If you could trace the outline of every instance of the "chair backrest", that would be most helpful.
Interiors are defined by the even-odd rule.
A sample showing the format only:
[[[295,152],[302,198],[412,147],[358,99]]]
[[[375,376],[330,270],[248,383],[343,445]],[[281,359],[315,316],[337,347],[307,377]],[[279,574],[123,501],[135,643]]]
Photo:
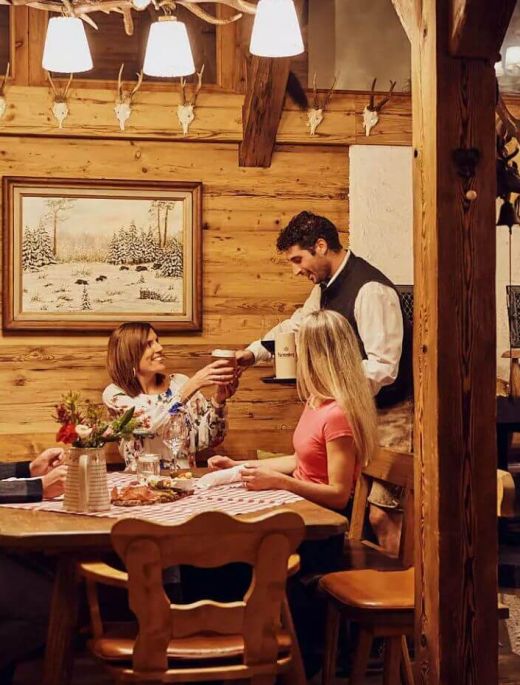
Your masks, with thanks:
[[[506,294],[508,314],[510,342],[511,347],[516,348],[520,348],[520,285],[508,285],[506,288]]]
[[[404,568],[413,565],[413,546],[414,530],[413,515],[414,459],[412,453],[398,452],[387,448],[379,447],[367,465],[363,468],[357,481],[354,496],[351,522],[349,530],[349,539],[363,541],[369,492],[373,479],[379,480],[391,485],[399,486],[403,491],[401,499],[403,511],[403,519],[400,542],[399,558]],[[377,544],[368,543],[384,552]]]
[[[403,311],[413,329],[413,314],[414,300],[413,285],[395,285],[396,289],[399,295],[400,300]]]
[[[220,512],[204,512],[179,525],[167,526],[142,520],[128,519],[118,522],[112,529],[111,537],[113,546],[125,565],[128,573],[129,604],[138,621],[139,631],[133,654],[133,666],[136,671],[165,671],[167,667],[167,646],[171,639],[203,634],[242,635],[244,640],[244,664],[274,663],[278,652],[277,635],[280,628],[281,605],[284,598],[288,559],[304,538],[304,521],[296,512],[285,511],[263,515],[251,520],[241,520]],[[171,604],[163,589],[162,568],[183,564],[204,568],[218,567],[232,562],[243,562],[252,565],[252,582],[243,599],[229,604],[203,600],[189,605]]]

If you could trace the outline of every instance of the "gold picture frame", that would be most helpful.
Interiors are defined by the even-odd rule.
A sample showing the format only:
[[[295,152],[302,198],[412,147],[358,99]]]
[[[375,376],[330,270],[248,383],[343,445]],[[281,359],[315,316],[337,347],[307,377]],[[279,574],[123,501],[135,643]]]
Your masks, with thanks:
[[[122,322],[140,320],[149,322],[160,331],[201,331],[202,300],[202,183],[18,177],[3,177],[3,230],[4,240],[3,263],[3,326],[5,331],[98,332],[112,329]]]

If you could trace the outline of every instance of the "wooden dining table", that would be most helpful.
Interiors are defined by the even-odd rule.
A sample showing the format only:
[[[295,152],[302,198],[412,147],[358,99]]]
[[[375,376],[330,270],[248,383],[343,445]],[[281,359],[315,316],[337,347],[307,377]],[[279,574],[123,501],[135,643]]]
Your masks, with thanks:
[[[31,552],[42,552],[57,556],[56,571],[46,645],[42,685],[67,685],[70,681],[73,664],[72,640],[76,629],[78,612],[80,579],[77,570],[77,561],[92,558],[111,549],[110,531],[118,519],[113,518],[49,512],[36,510],[2,507],[0,517],[0,545],[6,549]],[[348,520],[341,515],[305,500],[241,515],[245,519],[254,517],[283,508],[292,510],[300,514],[305,522],[306,539],[312,540],[325,539],[345,532]]]

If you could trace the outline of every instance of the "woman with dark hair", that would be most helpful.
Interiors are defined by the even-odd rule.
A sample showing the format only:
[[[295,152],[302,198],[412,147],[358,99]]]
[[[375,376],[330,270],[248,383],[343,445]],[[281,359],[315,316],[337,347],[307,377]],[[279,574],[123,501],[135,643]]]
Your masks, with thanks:
[[[176,403],[182,404],[190,425],[190,452],[194,453],[222,442],[226,432],[225,402],[236,391],[237,379],[227,360],[217,360],[200,369],[190,378],[182,374],[167,374],[163,349],[153,325],[141,322],[129,322],[121,325],[111,333],[108,345],[107,370],[113,382],[103,391],[103,402],[113,413],[120,413],[133,406],[148,430],[154,436],[148,446],[149,450],[167,457],[168,451],[161,438],[162,432],[170,417],[170,411]],[[209,386],[217,386],[209,401],[199,390]]]

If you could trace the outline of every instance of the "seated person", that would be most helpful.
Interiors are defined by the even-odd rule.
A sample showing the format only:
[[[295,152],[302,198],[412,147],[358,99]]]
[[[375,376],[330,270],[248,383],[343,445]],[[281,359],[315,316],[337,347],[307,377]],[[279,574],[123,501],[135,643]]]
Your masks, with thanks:
[[[17,663],[45,644],[53,581],[53,572],[48,558],[35,554],[20,554],[3,550],[0,555],[0,684],[8,685],[11,681]],[[0,504],[30,502],[53,498],[63,494],[66,468],[63,463],[63,448],[50,448],[43,452],[31,462],[0,463]]]
[[[376,443],[377,427],[375,406],[369,383],[363,372],[358,342],[348,320],[333,310],[320,310],[305,317],[297,337],[297,378],[299,393],[307,401],[293,436],[294,455],[269,459],[268,464],[249,462],[241,477],[247,488],[252,490],[275,489],[288,490],[322,506],[344,511],[353,491],[361,466],[369,460]],[[324,630],[324,607],[315,594],[316,575],[340,569],[344,537],[340,535],[324,540],[306,541],[300,546],[301,572],[288,583],[288,595],[307,675],[311,677],[320,668],[322,660],[319,650],[319,642]],[[214,469],[231,467],[239,463],[227,457],[215,455],[207,463]]]
[[[295,493],[317,504],[340,511],[344,510],[353,492],[354,483],[362,465],[368,461],[376,444],[376,415],[374,402],[368,381],[363,373],[358,343],[351,326],[343,316],[331,310],[321,310],[307,316],[297,336],[297,379],[299,391],[306,403],[293,436],[294,455],[270,459],[267,466],[263,463],[248,462],[241,478],[249,490],[284,489]],[[213,456],[207,462],[212,469],[228,468],[241,463],[224,456]]]
[[[161,429],[169,420],[169,411],[175,403],[183,403],[190,423],[190,452],[194,454],[206,448],[219,444],[224,438],[226,433],[225,402],[236,392],[237,382],[236,376],[226,360],[217,360],[197,371],[191,378],[179,373],[167,374],[163,350],[156,331],[150,324],[141,322],[129,322],[121,325],[111,334],[108,345],[107,369],[113,383],[103,391],[103,402],[113,412],[121,413],[132,406],[136,408],[136,415],[143,419],[148,431],[154,436],[147,445],[147,450],[168,457],[168,451],[161,439]],[[209,401],[199,390],[211,386],[217,387]]]

